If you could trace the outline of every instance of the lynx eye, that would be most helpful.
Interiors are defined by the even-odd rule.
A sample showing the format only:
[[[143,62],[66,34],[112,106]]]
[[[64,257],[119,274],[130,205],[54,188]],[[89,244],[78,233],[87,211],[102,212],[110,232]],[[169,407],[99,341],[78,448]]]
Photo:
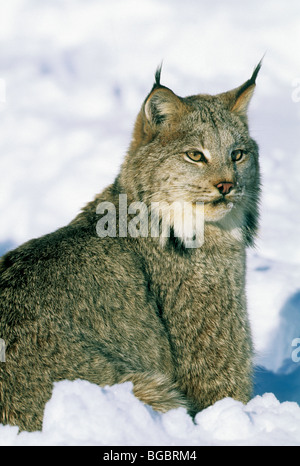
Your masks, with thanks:
[[[231,157],[233,162],[237,162],[241,160],[244,156],[244,154],[245,154],[243,150],[239,149],[235,150],[233,150],[231,154]]]
[[[188,151],[185,153],[189,159],[195,162],[207,162],[207,160],[204,155],[203,152],[199,151]]]

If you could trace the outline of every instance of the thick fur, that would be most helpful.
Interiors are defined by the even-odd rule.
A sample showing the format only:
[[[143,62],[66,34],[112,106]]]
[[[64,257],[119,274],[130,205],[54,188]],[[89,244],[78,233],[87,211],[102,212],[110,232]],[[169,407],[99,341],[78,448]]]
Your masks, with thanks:
[[[245,286],[246,246],[252,243],[257,229],[259,184],[258,148],[249,135],[246,112],[254,89],[259,65],[249,80],[234,90],[214,96],[203,95],[181,98],[160,84],[160,69],[156,75],[155,85],[143,104],[134,128],[132,141],[119,175],[113,184],[95,197],[69,225],[41,238],[35,239],[8,253],[0,261],[0,336],[6,344],[6,363],[0,363],[0,423],[8,423],[29,431],[41,429],[45,404],[51,396],[53,382],[65,379],[85,379],[102,386],[132,380],[136,396],[161,412],[183,405],[193,414],[224,397],[232,397],[247,403],[252,392],[252,346],[246,307]],[[205,242],[200,248],[189,249],[183,238],[175,236],[172,215],[170,219],[170,237],[164,240],[154,237],[118,237],[101,237],[97,236],[97,223],[101,217],[96,210],[100,202],[108,201],[115,205],[118,214],[119,194],[127,194],[128,203],[140,200],[150,207],[151,202],[203,202],[205,217]],[[206,163],[195,163],[187,159],[187,151],[202,150],[207,156]],[[223,181],[234,183],[234,189],[222,200],[216,186]],[[245,154],[242,161],[234,162],[231,157],[232,150],[242,149]]]

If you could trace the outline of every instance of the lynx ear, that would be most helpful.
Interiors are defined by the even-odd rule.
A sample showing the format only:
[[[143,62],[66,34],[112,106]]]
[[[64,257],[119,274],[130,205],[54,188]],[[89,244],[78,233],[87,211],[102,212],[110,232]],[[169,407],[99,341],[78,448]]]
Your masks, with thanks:
[[[254,92],[256,78],[261,67],[262,62],[260,61],[253,73],[250,79],[246,81],[243,85],[230,91],[220,94],[216,97],[220,98],[230,111],[235,113],[241,117],[246,117],[247,113],[248,106]]]
[[[168,130],[171,124],[181,117],[186,108],[186,107],[181,98],[177,96],[168,88],[160,84],[161,66],[156,70],[155,81],[151,91],[144,102],[135,122],[133,134],[129,152],[134,152],[138,147],[151,141],[158,133],[161,129]]]
[[[170,89],[160,84],[161,67],[156,71],[155,78],[155,83],[153,87],[144,104],[144,113],[147,121],[151,127],[156,127],[160,125],[177,114],[183,111],[185,107],[183,103],[180,98],[173,93]]]

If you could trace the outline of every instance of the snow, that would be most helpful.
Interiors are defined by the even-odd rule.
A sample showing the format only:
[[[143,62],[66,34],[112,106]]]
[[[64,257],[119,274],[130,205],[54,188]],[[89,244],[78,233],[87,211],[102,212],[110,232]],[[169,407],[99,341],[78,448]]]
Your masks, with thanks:
[[[65,381],[55,384],[52,397],[46,407],[43,432],[18,434],[17,427],[0,426],[0,445],[273,445],[300,445],[300,362],[293,358],[293,341],[300,337],[300,252],[299,191],[300,153],[298,142],[300,118],[300,77],[299,73],[300,7],[298,0],[247,0],[243,2],[212,0],[59,0],[11,0],[0,4],[0,176],[0,255],[27,240],[53,230],[69,222],[84,204],[114,179],[128,146],[134,119],[145,96],[151,88],[155,69],[163,59],[162,82],[182,96],[201,92],[216,93],[235,87],[246,80],[261,57],[265,54],[249,116],[251,132],[260,145],[263,186],[260,233],[256,249],[249,251],[247,284],[250,316],[256,352],[255,397],[245,406],[231,399],[224,399],[198,414],[194,423],[182,408],[160,415],[133,397],[131,384],[101,388],[84,381]]]
[[[22,432],[17,435],[18,427],[2,426],[0,430],[0,445],[18,446],[23,445],[45,446],[49,445],[66,446],[168,446],[261,445],[275,446],[280,445],[291,446],[300,444],[300,408],[296,403],[288,402],[280,403],[273,394],[269,393],[254,398],[246,405],[229,398],[221,400],[205,410],[197,414],[194,423],[183,407],[163,414],[159,414],[135,398],[132,392],[132,384],[128,382],[124,384],[101,388],[86,381],[78,380],[74,381],[64,381],[56,383],[51,400],[46,405],[42,432]]]

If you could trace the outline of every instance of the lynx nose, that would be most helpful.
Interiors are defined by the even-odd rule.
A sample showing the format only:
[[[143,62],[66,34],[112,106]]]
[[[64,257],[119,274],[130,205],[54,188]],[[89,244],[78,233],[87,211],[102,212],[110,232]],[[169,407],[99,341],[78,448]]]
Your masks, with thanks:
[[[229,193],[233,187],[235,185],[231,182],[220,182],[220,183],[216,185],[216,187],[219,191],[221,194],[225,195]]]

